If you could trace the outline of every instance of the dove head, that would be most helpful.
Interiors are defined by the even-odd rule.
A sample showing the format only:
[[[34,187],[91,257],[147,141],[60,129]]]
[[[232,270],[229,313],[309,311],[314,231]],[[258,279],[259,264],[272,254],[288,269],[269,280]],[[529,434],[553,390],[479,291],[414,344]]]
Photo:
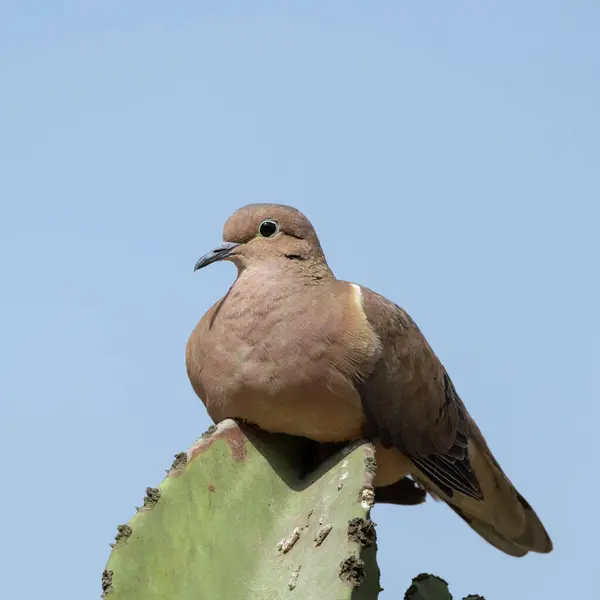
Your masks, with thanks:
[[[290,206],[275,204],[249,204],[237,210],[226,222],[223,231],[223,243],[199,259],[195,266],[195,271],[215,262],[224,260],[233,262],[240,272],[245,269],[266,264],[309,275],[319,279],[333,276],[327,264],[317,235],[310,221],[298,210]]]

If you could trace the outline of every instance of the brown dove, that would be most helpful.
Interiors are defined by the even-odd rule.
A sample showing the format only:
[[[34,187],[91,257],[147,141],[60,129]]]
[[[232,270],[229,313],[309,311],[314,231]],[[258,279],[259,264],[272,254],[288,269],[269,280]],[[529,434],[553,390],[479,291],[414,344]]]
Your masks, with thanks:
[[[396,502],[408,504],[420,502],[410,495],[408,475],[435,497],[443,500],[485,540],[511,556],[523,556],[529,551],[548,553],[553,545],[537,514],[504,473],[457,392],[450,377],[414,321],[401,307],[365,287],[337,279],[329,268],[314,227],[302,213],[289,206],[273,204],[250,204],[236,211],[225,223],[222,243],[195,264],[195,271],[217,261],[231,261],[239,273],[229,292],[206,313],[192,333],[186,348],[186,366],[191,383],[215,423],[229,417],[246,421],[266,431],[302,436],[320,442],[343,442],[367,438],[375,444],[377,464],[375,480],[376,498],[390,496],[390,489],[408,490],[408,496]]]

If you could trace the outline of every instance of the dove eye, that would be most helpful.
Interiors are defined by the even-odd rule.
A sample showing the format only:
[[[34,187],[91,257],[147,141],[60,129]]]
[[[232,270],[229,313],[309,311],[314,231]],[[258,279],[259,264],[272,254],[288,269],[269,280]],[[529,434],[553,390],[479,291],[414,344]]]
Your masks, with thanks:
[[[260,224],[258,230],[259,235],[263,237],[268,238],[273,237],[279,230],[279,226],[277,222],[271,219],[267,219]]]

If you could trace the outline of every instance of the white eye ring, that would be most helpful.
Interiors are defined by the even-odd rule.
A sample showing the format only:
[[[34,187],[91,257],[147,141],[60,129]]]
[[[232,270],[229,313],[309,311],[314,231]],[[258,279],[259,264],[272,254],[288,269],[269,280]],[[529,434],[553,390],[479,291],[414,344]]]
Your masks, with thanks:
[[[258,232],[259,236],[267,238],[273,237],[279,230],[279,226],[276,220],[270,219],[266,219],[259,225]]]

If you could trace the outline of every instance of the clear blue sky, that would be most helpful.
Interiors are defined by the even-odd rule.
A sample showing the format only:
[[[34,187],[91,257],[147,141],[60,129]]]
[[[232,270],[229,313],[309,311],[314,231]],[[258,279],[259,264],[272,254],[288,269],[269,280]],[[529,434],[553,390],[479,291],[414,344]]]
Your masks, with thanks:
[[[554,554],[513,559],[486,545],[443,505],[432,502],[417,508],[377,507],[384,600],[400,599],[412,576],[426,570],[448,578],[456,597],[479,591],[490,600],[588,596],[589,570],[597,572],[598,509],[599,321],[600,7],[593,1],[473,2],[284,2],[18,1],[0,4],[0,241],[1,281],[0,342],[2,414],[0,428],[3,598],[98,598],[101,574],[117,524],[128,520],[147,486],[160,482],[173,454],[188,446],[210,422],[187,382],[183,349],[193,325],[234,280],[234,267],[220,264],[193,275],[194,261],[220,241],[222,223],[239,205],[260,201],[290,203],[304,211],[315,224],[335,274],[384,293],[411,313],[435,348],[506,471],[542,516],[556,544]]]

